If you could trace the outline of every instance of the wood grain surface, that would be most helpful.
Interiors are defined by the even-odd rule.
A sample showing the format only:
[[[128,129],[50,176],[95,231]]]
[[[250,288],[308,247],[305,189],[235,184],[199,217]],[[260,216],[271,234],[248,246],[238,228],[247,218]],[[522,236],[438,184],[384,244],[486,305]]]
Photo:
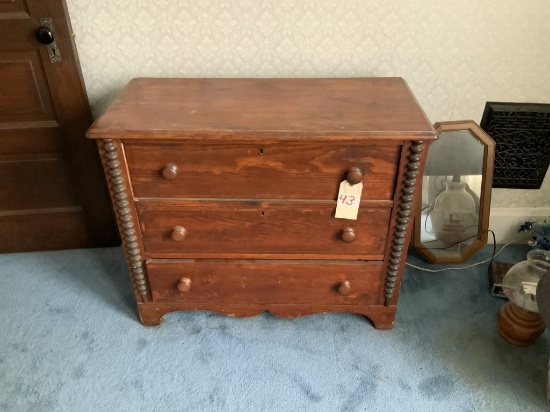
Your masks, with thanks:
[[[194,139],[235,137],[250,138],[273,136],[304,139],[318,137],[343,137],[356,136],[361,139],[368,137],[372,139],[435,139],[433,129],[403,80],[399,78],[298,79],[167,79],[139,78],[132,81],[88,133],[89,137],[137,139],[188,138]]]
[[[353,142],[312,144],[308,142],[281,143],[265,140],[254,144],[233,142],[218,143],[214,141],[169,143],[165,141],[156,143],[126,142],[125,149],[135,197],[192,198],[204,198],[313,199],[336,200],[340,181],[345,179],[348,170],[355,167],[363,171],[363,200],[391,200],[395,181],[396,166],[400,153],[400,145],[353,144]],[[168,165],[173,165],[174,178],[169,180],[163,176],[163,169]]]
[[[92,120],[65,1],[61,0],[9,0],[0,2],[0,140],[0,253],[106,246],[113,246],[120,243],[116,231],[115,223],[97,152],[94,143],[85,139],[86,130],[92,124]],[[36,33],[42,23],[41,18],[51,18],[57,52],[62,56],[61,61],[51,62],[47,46],[37,39]]]
[[[185,257],[202,256],[209,254],[227,257],[257,254],[275,257],[279,255],[342,255],[346,258],[383,260],[390,214],[391,209],[360,207],[358,221],[334,218],[335,202],[278,202],[256,201],[166,201],[161,202],[143,201],[137,204],[140,225],[146,252],[151,256],[168,255]],[[172,230],[178,226],[185,228],[187,234],[184,241],[175,241],[171,238]],[[344,242],[341,237],[345,227],[353,227],[357,238],[351,243]]]
[[[162,302],[138,303],[139,318],[144,326],[158,326],[161,322],[163,316],[170,312],[185,310],[198,310],[215,312],[226,315],[241,318],[256,316],[266,311],[281,318],[294,318],[316,314],[335,312],[347,312],[365,315],[372,323],[376,329],[387,330],[393,328],[397,308],[393,305],[388,306],[380,305],[353,305],[305,304],[301,305],[293,304],[257,304],[213,303],[206,303],[174,301],[166,303]]]
[[[261,261],[193,260],[187,261],[169,260],[149,260],[147,266],[152,291],[153,301],[160,302],[179,301],[198,302],[266,304],[270,303],[305,304],[373,304],[380,303],[379,291],[382,279],[383,265],[363,262],[346,263],[319,261]],[[190,279],[190,288],[185,292],[180,292],[177,287],[181,278]],[[338,287],[345,281],[349,282],[351,292],[344,296],[338,292]]]
[[[139,316],[144,325],[158,325],[164,313],[181,310],[207,310],[240,317],[253,316],[266,311],[285,318],[335,311],[365,314],[379,329],[392,329],[414,209],[416,177],[422,170],[425,154],[418,154],[437,136],[402,79],[380,79],[134,79],[88,133],[89,138],[101,138],[102,156],[121,230],[131,233],[123,242],[138,301]],[[350,184],[363,183],[358,220],[334,218],[340,183],[346,179]]]

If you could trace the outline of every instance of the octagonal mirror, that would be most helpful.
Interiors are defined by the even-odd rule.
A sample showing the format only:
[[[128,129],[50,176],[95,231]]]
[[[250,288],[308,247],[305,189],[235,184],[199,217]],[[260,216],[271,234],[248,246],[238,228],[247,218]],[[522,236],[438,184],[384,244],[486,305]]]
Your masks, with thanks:
[[[464,262],[487,243],[491,193],[495,147],[495,143],[474,121],[453,121],[437,123],[433,126],[440,137],[430,145],[422,181],[422,195],[418,197],[420,203],[416,209],[413,245],[430,263],[460,263]]]

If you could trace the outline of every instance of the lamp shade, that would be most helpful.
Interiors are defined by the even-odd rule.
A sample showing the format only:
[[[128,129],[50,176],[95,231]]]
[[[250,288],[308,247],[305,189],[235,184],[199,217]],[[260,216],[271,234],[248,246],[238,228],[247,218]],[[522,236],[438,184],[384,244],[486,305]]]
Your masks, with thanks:
[[[444,131],[444,138],[440,138],[431,144],[425,168],[424,175],[431,176],[451,176],[474,175],[482,175],[483,169],[484,145],[473,136],[469,130],[458,130],[456,131]]]

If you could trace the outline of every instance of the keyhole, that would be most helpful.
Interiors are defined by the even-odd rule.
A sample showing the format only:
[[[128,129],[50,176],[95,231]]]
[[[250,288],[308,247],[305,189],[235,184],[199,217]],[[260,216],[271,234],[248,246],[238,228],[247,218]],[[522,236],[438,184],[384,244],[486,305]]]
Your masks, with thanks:
[[[265,212],[263,210],[261,213],[262,218],[263,217],[265,216]]]
[[[260,147],[262,148],[259,148],[259,154],[260,156],[264,154],[264,148]]]

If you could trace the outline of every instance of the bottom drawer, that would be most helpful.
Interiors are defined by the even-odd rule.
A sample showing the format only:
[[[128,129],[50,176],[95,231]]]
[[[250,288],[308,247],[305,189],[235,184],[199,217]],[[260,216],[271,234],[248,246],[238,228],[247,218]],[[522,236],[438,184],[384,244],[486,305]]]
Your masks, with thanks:
[[[381,293],[383,273],[383,264],[378,262],[299,261],[209,260],[147,260],[147,268],[153,301],[157,302],[236,303],[263,304],[355,304],[377,304],[381,302]]]

